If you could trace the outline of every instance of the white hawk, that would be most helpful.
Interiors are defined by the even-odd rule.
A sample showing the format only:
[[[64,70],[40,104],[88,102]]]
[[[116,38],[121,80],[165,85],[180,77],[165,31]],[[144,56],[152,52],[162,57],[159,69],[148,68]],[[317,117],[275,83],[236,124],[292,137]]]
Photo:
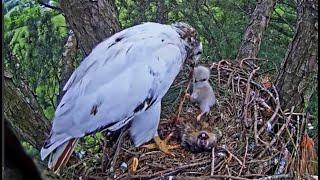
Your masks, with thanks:
[[[65,94],[56,109],[52,127],[50,134],[41,151],[41,159],[43,160],[49,155],[48,167],[58,172],[61,167],[65,165],[73,151],[75,145],[78,139],[89,134],[103,130],[115,131],[121,128],[131,121],[130,131],[130,135],[136,148],[137,147],[153,138],[157,144],[162,143],[161,150],[167,152],[169,151],[158,136],[157,130],[160,118],[161,104],[161,100],[173,82],[186,60],[192,59],[195,64],[200,57],[202,52],[202,47],[195,29],[185,23],[177,23],[169,25],[148,22],[128,28],[117,33],[98,44],[73,73],[64,88]]]

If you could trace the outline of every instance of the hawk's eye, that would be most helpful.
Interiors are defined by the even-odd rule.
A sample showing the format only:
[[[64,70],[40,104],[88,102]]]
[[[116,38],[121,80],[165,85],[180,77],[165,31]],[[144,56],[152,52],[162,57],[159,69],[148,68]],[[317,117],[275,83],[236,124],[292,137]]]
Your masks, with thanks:
[[[203,53],[200,51],[196,54],[194,55],[201,55]]]

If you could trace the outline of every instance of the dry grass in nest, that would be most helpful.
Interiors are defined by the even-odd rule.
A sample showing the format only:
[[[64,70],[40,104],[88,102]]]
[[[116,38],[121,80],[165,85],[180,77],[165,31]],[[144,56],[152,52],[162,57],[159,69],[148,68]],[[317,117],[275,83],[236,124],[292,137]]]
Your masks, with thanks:
[[[68,179],[110,179],[164,179],[168,176],[173,176],[174,179],[190,179],[201,178],[262,179],[274,178],[274,179],[311,177],[308,175],[314,175],[317,164],[315,160],[314,145],[306,134],[306,125],[311,117],[302,112],[294,113],[294,106],[289,112],[281,110],[278,93],[269,76],[259,72],[259,66],[248,63],[247,58],[240,61],[230,61],[224,60],[211,64],[206,64],[207,67],[211,67],[211,81],[218,101],[207,118],[211,122],[223,132],[223,137],[213,152],[192,153],[182,148],[172,150],[175,158],[156,150],[148,150],[144,148],[135,148],[129,139],[126,130],[122,132],[118,141],[110,142],[104,140],[104,144],[108,143],[109,147],[101,148],[95,153],[89,154],[81,160],[71,163],[62,176]],[[159,130],[159,134],[162,139],[172,132],[176,132],[174,120],[178,114],[177,109],[187,86],[191,67],[186,67],[179,75],[168,94],[164,99]],[[186,100],[183,104],[180,115],[184,121],[194,121],[199,112],[196,107]],[[180,140],[176,133],[169,144],[179,144]],[[127,164],[127,168],[120,168],[122,163]],[[132,165],[138,163],[137,169],[132,169]],[[260,60],[253,59],[258,65]]]

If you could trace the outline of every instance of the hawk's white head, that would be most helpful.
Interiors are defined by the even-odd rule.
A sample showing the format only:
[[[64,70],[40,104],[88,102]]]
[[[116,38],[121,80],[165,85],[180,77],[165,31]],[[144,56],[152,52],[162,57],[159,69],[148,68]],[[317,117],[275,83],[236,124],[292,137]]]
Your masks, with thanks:
[[[187,49],[186,49],[188,54],[187,57],[187,59],[192,59],[195,65],[196,64],[197,64],[201,56],[202,52],[202,45],[199,38],[197,31],[191,26],[186,23],[180,22],[178,22],[171,25],[174,27],[179,34],[181,38],[185,41],[187,45]]]

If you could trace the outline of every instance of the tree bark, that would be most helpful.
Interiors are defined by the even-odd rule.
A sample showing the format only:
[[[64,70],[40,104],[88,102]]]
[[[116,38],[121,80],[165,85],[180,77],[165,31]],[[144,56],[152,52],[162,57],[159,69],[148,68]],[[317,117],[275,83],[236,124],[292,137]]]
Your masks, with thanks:
[[[77,50],[78,50],[77,45],[77,41],[75,36],[73,32],[71,30],[67,41],[67,42],[64,47],[64,51],[62,55],[61,62],[61,71],[59,79],[59,93],[57,101],[59,105],[59,103],[62,98],[64,94],[63,88],[64,86],[67,82],[73,72],[75,68],[74,64]]]
[[[262,0],[257,2],[254,12],[252,14],[250,22],[244,34],[239,50],[237,55],[237,59],[250,58],[256,58],[257,55],[259,51],[263,32],[266,30],[270,17],[271,16],[275,6],[276,2],[275,0]]]
[[[50,123],[45,117],[42,112],[40,107],[37,102],[35,97],[25,83],[21,83],[19,86],[15,85],[12,79],[12,75],[5,71],[4,76],[4,105],[3,103],[4,111],[4,119],[8,120],[9,124],[17,136],[19,140],[25,140],[39,150],[42,146],[50,130]]]
[[[76,0],[78,1],[70,0],[62,0],[60,3],[61,9],[63,10],[65,17],[67,21],[74,33],[82,50],[84,51],[85,55],[88,55],[95,46],[103,40],[108,37],[121,30],[117,18],[114,1],[110,0],[97,0],[93,1],[89,0]]]
[[[279,92],[282,108],[287,109],[295,105],[295,110],[299,111],[303,111],[306,107],[317,86],[318,62],[318,1],[314,0],[301,0],[297,2],[298,20],[296,26],[295,34],[292,41],[289,46],[285,57],[281,65],[280,71],[276,83],[276,85]]]

